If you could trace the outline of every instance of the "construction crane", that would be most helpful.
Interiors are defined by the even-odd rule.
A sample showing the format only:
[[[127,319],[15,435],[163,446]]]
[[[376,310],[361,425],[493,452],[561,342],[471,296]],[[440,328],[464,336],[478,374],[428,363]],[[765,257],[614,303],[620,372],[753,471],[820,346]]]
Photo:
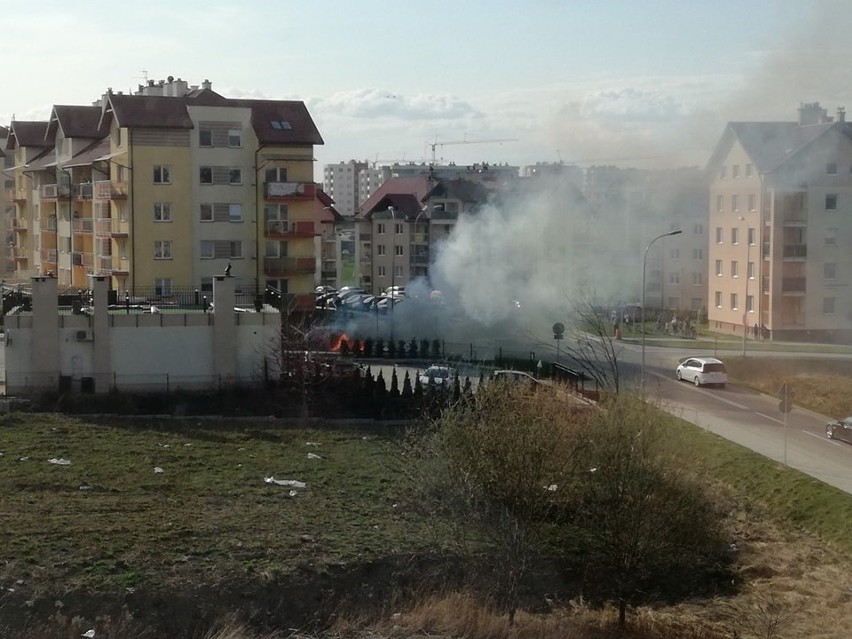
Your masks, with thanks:
[[[499,138],[497,139],[465,140],[456,141],[438,142],[437,139],[432,143],[430,144],[431,148],[431,163],[436,164],[436,147],[442,147],[450,145],[475,144],[492,143],[499,143],[517,141],[517,138]]]

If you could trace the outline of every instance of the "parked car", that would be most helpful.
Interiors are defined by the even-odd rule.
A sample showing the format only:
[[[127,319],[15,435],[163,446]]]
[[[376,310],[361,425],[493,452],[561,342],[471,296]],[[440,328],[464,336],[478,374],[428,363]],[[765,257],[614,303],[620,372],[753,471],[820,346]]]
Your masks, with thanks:
[[[681,359],[676,370],[676,376],[679,381],[684,380],[694,383],[696,387],[704,385],[717,385],[721,387],[725,386],[727,382],[727,371],[725,365],[721,360],[711,357],[691,357]]]
[[[533,385],[538,385],[542,382],[526,372],[517,370],[502,369],[500,370],[495,370],[492,375],[492,379],[496,381],[503,381],[509,383],[525,383]]]
[[[449,385],[452,381],[453,370],[448,366],[433,364],[428,367],[419,377],[420,384],[423,386],[434,386]]]
[[[830,421],[825,425],[826,437],[829,439],[836,439],[844,441],[848,443],[852,443],[852,416],[848,416],[842,419]]]

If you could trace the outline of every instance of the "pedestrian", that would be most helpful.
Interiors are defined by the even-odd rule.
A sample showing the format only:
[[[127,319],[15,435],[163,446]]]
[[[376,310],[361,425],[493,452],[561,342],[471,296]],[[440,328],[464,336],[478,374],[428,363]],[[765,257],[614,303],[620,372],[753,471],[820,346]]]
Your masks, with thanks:
[[[753,327],[753,335],[755,340],[759,340],[759,330],[760,332],[759,326],[756,322]]]

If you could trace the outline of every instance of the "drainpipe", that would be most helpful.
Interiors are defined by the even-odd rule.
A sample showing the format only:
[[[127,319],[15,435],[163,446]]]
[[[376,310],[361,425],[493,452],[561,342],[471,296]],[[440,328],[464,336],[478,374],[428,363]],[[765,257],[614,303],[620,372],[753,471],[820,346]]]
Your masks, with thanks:
[[[256,272],[256,287],[259,292],[260,290],[261,268],[260,241],[261,226],[262,222],[261,220],[260,209],[262,198],[259,190],[262,189],[262,183],[259,178],[259,174],[260,168],[258,158],[259,154],[266,146],[261,144],[254,152],[255,160],[254,168],[255,172],[255,250]]]
[[[130,146],[130,209],[129,213],[130,217],[129,223],[130,225],[131,247],[129,264],[131,289],[135,291],[136,274],[135,269],[136,241],[135,228],[135,172],[133,169],[135,164],[133,158],[135,148],[133,142],[133,137],[134,129],[128,129],[128,143]]]

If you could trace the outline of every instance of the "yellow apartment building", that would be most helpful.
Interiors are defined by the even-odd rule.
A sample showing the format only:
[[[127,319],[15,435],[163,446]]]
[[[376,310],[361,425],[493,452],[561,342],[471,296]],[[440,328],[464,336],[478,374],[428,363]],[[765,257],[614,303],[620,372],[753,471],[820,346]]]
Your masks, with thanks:
[[[753,337],[756,331],[773,339],[844,341],[852,340],[852,297],[848,294],[852,281],[852,128],[845,120],[844,109],[838,109],[836,117],[830,117],[818,102],[800,106],[798,122],[731,122],[727,126],[709,162],[709,312],[710,328]]]
[[[332,203],[313,182],[314,145],[324,142],[302,101],[228,99],[214,92],[208,80],[199,87],[171,77],[161,82],[150,81],[130,95],[108,91],[93,106],[55,106],[48,122],[11,122],[4,151],[15,159],[3,175],[15,185],[6,189],[4,198],[13,203],[6,224],[15,233],[11,253],[16,280],[51,274],[58,278],[59,289],[86,289],[89,276],[107,276],[118,297],[168,299],[181,293],[211,294],[213,277],[226,273],[235,279],[238,294],[251,290],[258,294],[270,291],[293,306],[312,308],[312,292],[329,268],[323,237],[336,218]]]

